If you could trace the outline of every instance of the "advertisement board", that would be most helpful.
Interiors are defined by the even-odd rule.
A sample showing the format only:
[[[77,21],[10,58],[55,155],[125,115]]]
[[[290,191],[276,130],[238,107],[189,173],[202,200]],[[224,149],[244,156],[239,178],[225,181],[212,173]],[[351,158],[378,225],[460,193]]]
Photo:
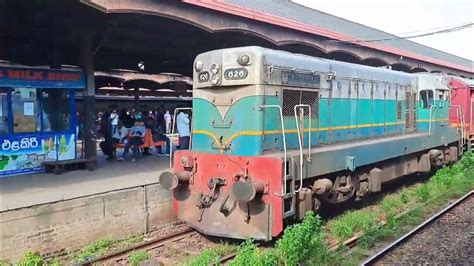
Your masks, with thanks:
[[[47,134],[43,133],[41,134],[25,134],[9,136],[0,136],[0,176],[6,176],[27,173],[39,172],[44,171],[40,164],[45,161],[51,161],[75,159],[76,152],[75,139],[75,134]]]

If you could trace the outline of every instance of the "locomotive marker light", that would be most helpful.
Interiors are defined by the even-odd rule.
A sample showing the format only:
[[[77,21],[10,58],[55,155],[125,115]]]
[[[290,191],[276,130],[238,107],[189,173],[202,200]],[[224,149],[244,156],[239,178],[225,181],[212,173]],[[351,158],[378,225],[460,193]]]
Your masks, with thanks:
[[[251,60],[250,56],[246,55],[241,55],[243,56],[240,56],[237,60],[240,65],[245,66],[249,65]]]
[[[232,197],[233,195],[234,199],[240,202],[249,202],[253,200],[257,194],[259,194],[264,193],[265,189],[265,187],[264,183],[260,182],[251,182],[239,181],[235,183],[234,183],[231,189]]]
[[[159,175],[159,182],[161,186],[165,189],[170,190],[174,190],[179,184],[188,183],[190,179],[190,173],[186,172],[179,172],[175,174],[171,172],[167,171],[164,172]]]

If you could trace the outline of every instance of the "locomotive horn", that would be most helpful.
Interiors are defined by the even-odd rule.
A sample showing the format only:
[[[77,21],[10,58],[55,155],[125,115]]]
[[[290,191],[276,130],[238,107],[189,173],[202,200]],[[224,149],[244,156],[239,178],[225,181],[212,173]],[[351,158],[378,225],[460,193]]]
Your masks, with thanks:
[[[164,189],[171,190],[175,189],[180,183],[185,183],[189,182],[190,178],[190,173],[186,172],[179,172],[175,174],[171,172],[165,171],[160,174],[159,178],[159,182],[160,184]]]
[[[265,189],[265,185],[261,182],[249,182],[239,181],[233,184],[232,189],[231,188],[232,195],[237,201],[242,202],[248,202],[254,199],[257,194],[259,193],[263,193]]]

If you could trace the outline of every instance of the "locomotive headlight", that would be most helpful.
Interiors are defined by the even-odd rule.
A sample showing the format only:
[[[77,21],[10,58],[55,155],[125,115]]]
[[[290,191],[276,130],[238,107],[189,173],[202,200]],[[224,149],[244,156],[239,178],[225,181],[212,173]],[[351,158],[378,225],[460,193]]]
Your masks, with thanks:
[[[251,60],[249,55],[243,55],[239,57],[238,60],[237,60],[240,65],[245,66],[249,65]]]
[[[211,70],[211,73],[215,74],[215,75],[219,73],[220,66],[218,65],[220,64],[213,64],[211,67],[210,72]]]
[[[199,60],[197,60],[196,62],[195,60],[195,65],[194,65],[196,72],[198,72],[202,71],[203,67],[203,62]]]

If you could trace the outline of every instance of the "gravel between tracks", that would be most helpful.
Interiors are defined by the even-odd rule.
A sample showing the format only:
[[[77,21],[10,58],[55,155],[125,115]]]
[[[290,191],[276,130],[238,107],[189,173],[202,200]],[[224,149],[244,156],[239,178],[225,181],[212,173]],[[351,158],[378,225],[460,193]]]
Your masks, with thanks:
[[[426,228],[413,237],[396,249],[388,254],[380,261],[375,264],[378,265],[432,264],[441,265],[471,265],[474,261],[474,197],[472,196],[445,214]]]

